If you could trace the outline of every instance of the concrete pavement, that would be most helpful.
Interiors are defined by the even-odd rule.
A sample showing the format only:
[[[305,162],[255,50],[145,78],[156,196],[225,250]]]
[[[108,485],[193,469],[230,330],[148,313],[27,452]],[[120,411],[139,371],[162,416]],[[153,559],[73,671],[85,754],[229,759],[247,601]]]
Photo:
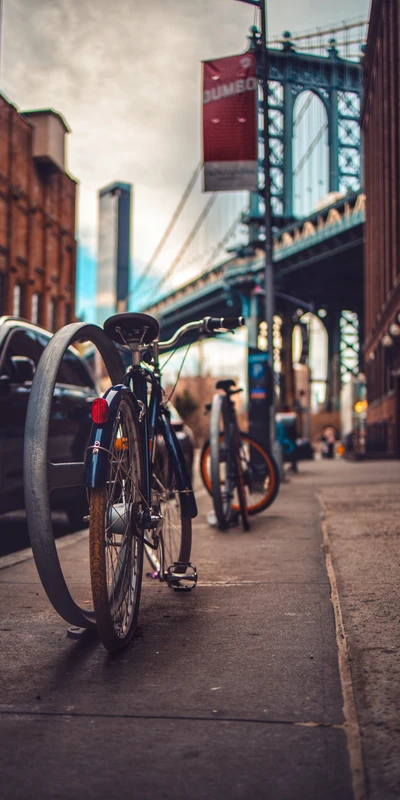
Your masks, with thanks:
[[[349,657],[351,676],[361,736],[367,795],[375,800],[400,797],[400,602],[400,461],[340,465],[340,481],[332,481],[331,486],[321,479],[319,495],[323,510],[323,526],[325,542],[329,550],[336,580]],[[333,468],[336,474],[339,465],[337,461]]]
[[[359,487],[374,479],[369,464],[303,463],[298,474],[285,483],[273,508],[252,520],[251,532],[244,534],[239,527],[222,534],[206,523],[210,500],[201,486],[197,496],[201,512],[195,526],[193,560],[199,570],[199,586],[189,595],[177,594],[146,578],[144,582],[139,633],[131,648],[111,659],[96,639],[75,642],[65,637],[66,625],[51,608],[41,588],[32,559],[0,570],[1,646],[0,730],[2,743],[1,756],[0,798],[158,798],[261,798],[265,800],[361,799],[365,788],[360,743],[367,772],[367,790],[375,800],[390,798],[393,769],[376,788],[368,762],[376,736],[358,737],[358,720],[368,728],[371,718],[361,718],[358,682],[352,685],[346,672],[346,652],[342,653],[340,674],[330,582],[336,577],[346,636],[353,621],[340,593],[348,594],[351,575],[341,571],[341,560],[349,557],[337,548],[335,520],[344,520],[336,504],[352,482]],[[87,537],[67,538],[60,552],[66,577],[80,603],[90,604]],[[332,545],[332,574],[327,575],[321,526],[321,502],[324,508],[325,551]],[[395,490],[396,475],[392,463],[383,480]],[[347,718],[343,715],[343,682]],[[357,704],[350,704],[353,687]],[[339,511],[334,520],[330,509]]]

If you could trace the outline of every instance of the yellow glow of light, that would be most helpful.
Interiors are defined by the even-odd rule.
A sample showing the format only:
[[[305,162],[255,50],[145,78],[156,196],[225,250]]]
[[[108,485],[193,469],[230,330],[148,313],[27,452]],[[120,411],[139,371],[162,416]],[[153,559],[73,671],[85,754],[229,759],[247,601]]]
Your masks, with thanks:
[[[361,400],[363,401],[359,401],[355,404],[354,409],[356,413],[361,413],[366,410],[368,406],[368,402],[365,400]]]

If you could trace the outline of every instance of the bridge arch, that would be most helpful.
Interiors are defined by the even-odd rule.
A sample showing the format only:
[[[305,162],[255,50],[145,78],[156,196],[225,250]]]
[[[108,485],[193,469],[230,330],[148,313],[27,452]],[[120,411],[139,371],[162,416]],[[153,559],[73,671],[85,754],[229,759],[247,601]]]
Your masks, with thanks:
[[[282,225],[290,223],[294,216],[292,139],[294,122],[294,106],[299,95],[306,91],[312,92],[323,104],[327,112],[329,152],[329,192],[340,192],[357,191],[361,186],[361,147],[360,114],[362,83],[362,66],[359,60],[343,59],[332,41],[327,49],[327,56],[316,56],[297,51],[290,39],[290,33],[286,35],[281,50],[269,47],[269,130],[271,173],[271,200],[273,213]],[[251,44],[257,50],[257,36]]]
[[[295,99],[293,109],[293,129],[292,152],[293,174],[293,210],[296,217],[307,217],[316,207],[317,202],[329,192],[329,140],[328,131],[329,119],[327,102],[322,93],[315,89],[308,90],[304,89],[298,93]]]

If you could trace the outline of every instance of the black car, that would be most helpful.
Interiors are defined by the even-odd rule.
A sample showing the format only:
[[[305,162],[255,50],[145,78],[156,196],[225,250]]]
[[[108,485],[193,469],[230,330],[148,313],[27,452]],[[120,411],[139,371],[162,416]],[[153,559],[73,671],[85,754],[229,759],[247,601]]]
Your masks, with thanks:
[[[44,329],[19,318],[0,317],[0,514],[16,510],[24,507],[23,478],[23,445],[25,420],[30,390],[36,367],[42,353],[52,334]],[[49,459],[56,462],[83,461],[91,424],[91,402],[98,394],[94,381],[86,365],[75,348],[69,347],[60,366],[55,387],[49,434]],[[71,530],[82,527],[83,519],[88,510],[84,488],[61,489],[51,497],[52,507],[66,511]]]

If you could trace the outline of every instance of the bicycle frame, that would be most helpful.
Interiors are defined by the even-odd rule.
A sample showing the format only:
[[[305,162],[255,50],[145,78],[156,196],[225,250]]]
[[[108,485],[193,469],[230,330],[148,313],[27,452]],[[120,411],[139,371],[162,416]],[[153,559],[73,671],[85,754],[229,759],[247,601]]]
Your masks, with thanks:
[[[142,493],[146,504],[151,508],[151,485],[152,465],[157,449],[157,436],[162,434],[169,454],[175,466],[175,478],[180,497],[182,512],[185,517],[192,518],[196,517],[198,512],[188,469],[176,434],[171,424],[169,411],[162,401],[162,393],[158,369],[154,372],[143,365],[134,364],[126,373],[122,383],[111,387],[104,396],[109,408],[107,422],[101,425],[93,425],[86,454],[84,480],[87,488],[97,488],[105,485],[113,430],[121,395],[126,395],[128,402],[132,402],[139,419],[139,445],[144,458],[145,469],[143,477]],[[150,394],[148,390],[149,382],[151,386]]]
[[[159,354],[177,346],[183,335],[196,331],[204,336],[242,326],[244,322],[243,318],[218,318],[206,317],[202,320],[191,322],[179,328],[171,339],[163,343],[156,339],[146,346],[142,343],[145,333],[140,341],[136,340],[125,341],[132,354],[132,365],[127,371],[121,383],[114,386],[105,393],[104,398],[108,405],[108,416],[106,424],[93,424],[85,460],[84,481],[87,489],[103,487],[106,483],[109,458],[114,427],[121,395],[125,394],[129,402],[133,403],[139,422],[139,443],[145,466],[143,479],[142,494],[148,511],[151,510],[151,501],[153,465],[157,448],[157,435],[162,436],[174,467],[176,484],[180,497],[182,515],[187,518],[197,517],[197,506],[189,473],[177,436],[170,422],[170,416],[162,397],[161,376],[159,365]],[[146,353],[150,357],[145,360],[152,365],[152,370],[142,362]]]

